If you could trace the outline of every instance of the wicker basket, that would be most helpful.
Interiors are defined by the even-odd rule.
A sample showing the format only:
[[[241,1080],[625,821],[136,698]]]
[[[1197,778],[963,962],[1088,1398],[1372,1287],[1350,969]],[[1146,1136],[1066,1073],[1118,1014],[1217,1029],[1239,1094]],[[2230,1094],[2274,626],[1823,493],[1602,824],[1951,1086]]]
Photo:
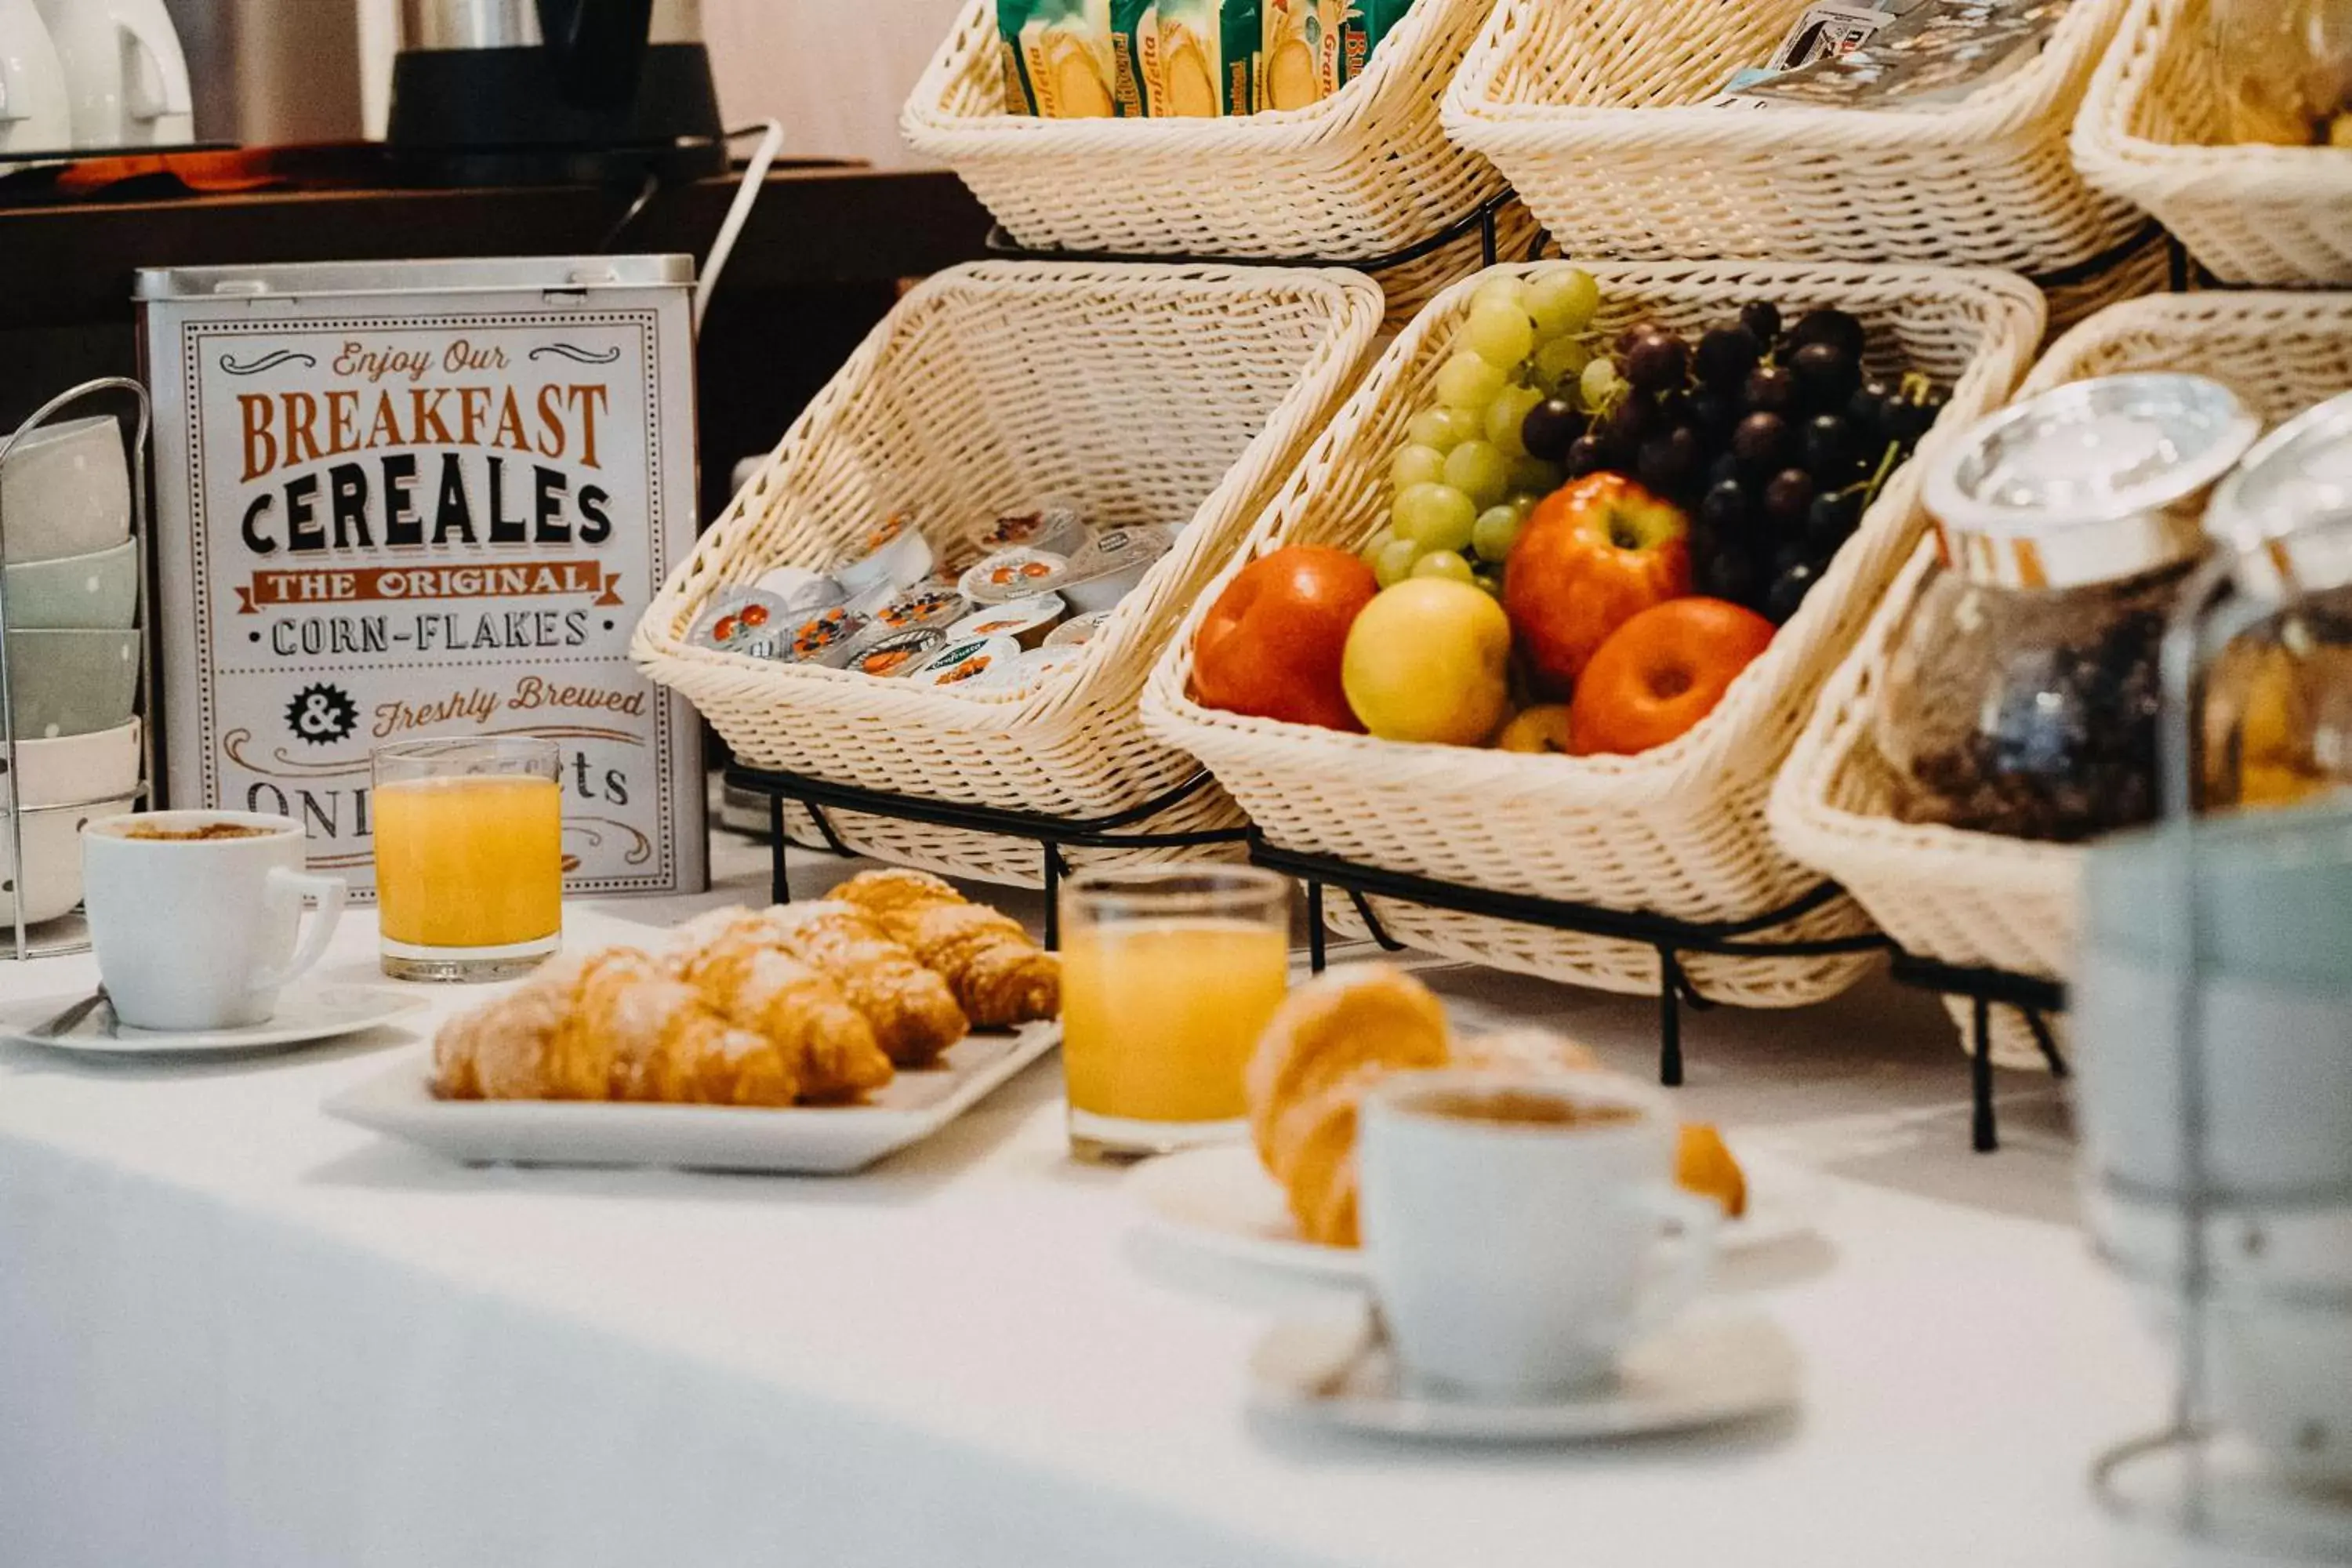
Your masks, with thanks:
[[[1136,696],[1179,618],[1234,547],[1361,370],[1381,318],[1380,291],[1359,275],[1339,270],[987,262],[942,272],[910,291],[817,397],[646,611],[632,651],[652,679],[688,696],[747,763],[882,791],[1082,819],[1129,810],[1165,793],[1198,770],[1193,760],[1145,734],[1135,718]],[[909,507],[941,539],[1048,495],[1070,496],[1098,523],[1185,522],[1181,537],[1074,665],[1026,697],[969,697],[840,670],[778,664],[688,645],[683,635],[709,596],[784,563],[825,567],[887,511]],[[1035,846],[848,812],[835,815],[849,845],[885,858],[987,879],[1034,885],[1041,879]],[[1212,789],[1150,825],[1171,830],[1238,823],[1233,805]]]
[[[973,0],[911,95],[900,124],[913,148],[950,165],[1022,246],[1129,255],[1369,259],[1391,255],[1441,233],[1505,190],[1500,175],[1446,140],[1437,118],[1437,97],[1477,32],[1493,0],[1420,0],[1375,53],[1366,71],[1332,96],[1304,109],[1219,119],[1048,120],[1006,111],[993,0]]]
[[[1879,112],[1783,107],[1747,110],[1707,106],[1734,70],[1766,59],[1808,0],[1503,0],[1444,97],[1444,123],[1457,142],[1491,158],[1570,254],[1648,258],[1740,256],[1797,260],[1915,261],[2044,271],[2082,262],[2124,241],[2141,220],[2127,205],[2085,187],[2069,158],[2065,138],[2092,69],[2114,28],[2125,0],[2077,0],[2035,63],[1944,112]]]
[[[1913,953],[1962,967],[1987,966],[2056,980],[2067,975],[2074,944],[2079,849],[1937,826],[1903,825],[1888,815],[1892,781],[1869,735],[1876,678],[1932,564],[1932,549],[1921,549],[1829,685],[1771,794],[1770,826],[1790,854],[1844,885],[1889,934]],[[2135,300],[2103,312],[2062,339],[2035,368],[2020,395],[2085,377],[2137,371],[2188,368],[2228,381],[2266,419],[2276,420],[2352,386],[2352,295],[2207,294]],[[2013,1019],[1996,1043],[1996,1058],[2017,1066],[2037,1067],[2042,1059]]]
[[[2224,129],[2206,37],[2206,0],[2134,0],[2114,47],[2092,81],[2073,134],[2074,156],[2085,180],[2156,215],[2201,263],[2226,283],[2291,286],[2352,282],[2352,163],[2340,149],[2216,144]]]
[[[1142,706],[1150,731],[1201,757],[1277,847],[1440,880],[1703,921],[1744,921],[1785,907],[1820,880],[1772,845],[1762,816],[1767,790],[1821,683],[1854,636],[1921,529],[1916,463],[1902,469],[1808,603],[1706,722],[1673,744],[1636,757],[1570,759],[1384,741],[1206,710],[1187,696],[1197,607],[1154,672]],[[1599,264],[1604,333],[1647,316],[1685,329],[1718,322],[1748,299],[1773,298],[1794,309],[1834,302],[1864,317],[1875,339],[1953,386],[1952,406],[1931,442],[2007,395],[2041,335],[2042,303],[2037,292],[2008,274],[1920,268],[1720,264]],[[1452,288],[1393,345],[1311,452],[1231,567],[1286,542],[1360,545],[1386,520],[1389,458],[1453,347],[1475,283]],[[1659,957],[1651,947],[1380,900],[1382,924],[1411,945],[1507,968],[1615,990],[1652,991],[1659,984]],[[1864,960],[1731,958],[1692,954],[1685,968],[1707,996],[1761,1005],[1794,1005],[1836,992],[1858,973]],[[1854,906],[1842,900],[1775,935],[1829,937],[1867,929]]]

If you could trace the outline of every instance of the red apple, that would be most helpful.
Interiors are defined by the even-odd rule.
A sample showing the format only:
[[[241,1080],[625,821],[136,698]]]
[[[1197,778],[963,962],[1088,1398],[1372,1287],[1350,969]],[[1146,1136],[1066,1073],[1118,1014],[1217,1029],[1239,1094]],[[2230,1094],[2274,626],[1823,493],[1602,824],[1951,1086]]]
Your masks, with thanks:
[[[1372,570],[1352,553],[1326,546],[1287,546],[1244,566],[1212,605],[1194,644],[1193,695],[1204,706],[1274,720],[1361,731],[1342,687],[1341,668],[1349,628],[1379,590]]]
[[[1692,591],[1687,521],[1679,510],[1620,475],[1603,472],[1578,480],[1551,495],[1536,508],[1507,560],[1503,602],[1538,683],[1556,696],[1570,691],[1598,648],[1616,629],[1642,611]]]

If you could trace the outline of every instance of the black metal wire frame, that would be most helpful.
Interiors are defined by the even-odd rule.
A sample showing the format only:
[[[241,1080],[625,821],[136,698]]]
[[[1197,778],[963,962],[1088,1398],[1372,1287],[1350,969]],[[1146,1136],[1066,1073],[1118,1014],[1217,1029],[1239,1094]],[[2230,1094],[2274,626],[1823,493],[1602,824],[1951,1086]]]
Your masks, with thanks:
[[[1490,268],[1499,261],[1498,217],[1513,198],[1507,192],[1487,199],[1475,209],[1426,238],[1395,251],[1369,258],[1344,258],[1326,257],[1258,257],[1116,253],[1022,247],[1001,224],[992,226],[983,244],[990,254],[1009,258],[1121,264],[1162,264],[1243,267],[1342,268],[1375,274],[1426,258],[1473,232],[1480,233],[1483,263]]]
[[[828,816],[828,810],[843,810],[1034,842],[1040,850],[1045,903],[1045,945],[1058,948],[1058,888],[1070,868],[1061,851],[1070,848],[1189,848],[1244,842],[1249,831],[1241,826],[1163,832],[1127,832],[1193,797],[1213,782],[1206,769],[1197,772],[1166,792],[1121,811],[1087,819],[1072,819],[871,790],[783,771],[735,767],[725,773],[728,785],[767,798],[772,847],[772,898],[777,903],[790,902],[783,813],[787,805],[798,805],[809,813],[830,854],[855,857]]]
[[[1992,1152],[2000,1146],[1994,1101],[1991,1051],[1991,1009],[1996,1005],[2011,1006],[2023,1018],[2053,1077],[2063,1079],[2071,1076],[2071,1068],[2057,1046],[2048,1020],[2067,1009],[2063,986],[2053,981],[1997,969],[1952,965],[1895,950],[1890,973],[1900,984],[1969,999],[1973,1005],[1969,1036],[1973,1108],[1971,1135],[1973,1147],[1979,1152]]]
[[[1760,934],[1813,913],[1843,894],[1835,884],[1823,882],[1784,907],[1741,921],[1704,922],[1450,883],[1282,848],[1254,831],[1249,839],[1253,862],[1303,881],[1307,896],[1310,963],[1319,973],[1328,959],[1328,932],[1323,897],[1327,888],[1345,892],[1372,937],[1385,951],[1402,951],[1404,945],[1391,936],[1368,900],[1381,898],[1549,930],[1564,931],[1648,945],[1660,960],[1659,1017],[1661,1082],[1678,1087],[1685,1077],[1681,1023],[1683,1010],[1706,1011],[1717,1005],[1695,986],[1682,963],[1686,953],[1757,958],[1817,957],[1885,951],[1890,944],[1877,933],[1798,940],[1763,938]]]

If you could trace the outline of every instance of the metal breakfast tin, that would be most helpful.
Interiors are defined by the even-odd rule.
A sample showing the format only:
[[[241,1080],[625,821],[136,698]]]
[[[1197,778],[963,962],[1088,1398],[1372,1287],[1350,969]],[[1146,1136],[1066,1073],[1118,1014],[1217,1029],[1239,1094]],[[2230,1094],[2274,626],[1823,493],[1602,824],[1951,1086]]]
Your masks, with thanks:
[[[368,753],[376,742],[428,736],[542,735],[563,748],[565,885],[575,895],[698,890],[707,880],[699,724],[685,701],[642,679],[626,649],[642,608],[694,542],[697,509],[690,259],[681,257],[591,257],[176,268],[142,271],[135,285],[145,377],[153,394],[164,783],[171,805],[284,812],[306,825],[312,864],[373,894]]]
[[[1944,561],[1975,580],[2026,590],[2122,579],[2193,557],[2204,547],[2200,521],[2206,495],[2242,456],[2259,431],[2259,421],[2231,389],[2202,376],[2142,373],[2066,384],[1990,416],[1964,436],[1929,474],[1926,490]]]

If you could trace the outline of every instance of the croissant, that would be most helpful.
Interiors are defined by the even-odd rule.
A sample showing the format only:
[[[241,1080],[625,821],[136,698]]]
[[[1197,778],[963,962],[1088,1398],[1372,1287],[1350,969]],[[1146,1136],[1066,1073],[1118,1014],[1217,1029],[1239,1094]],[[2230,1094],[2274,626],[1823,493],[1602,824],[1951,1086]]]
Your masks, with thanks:
[[[1344,1247],[1357,1244],[1355,1136],[1358,1108],[1364,1092],[1391,1071],[1442,1067],[1449,1060],[1449,1036],[1443,1007],[1426,987],[1398,971],[1376,965],[1368,970],[1326,975],[1293,991],[1271,1018],[1245,1070],[1245,1089],[1254,1141],[1265,1167],[1283,1186],[1300,1232],[1309,1241]]]
[[[671,977],[648,955],[632,949],[614,949],[552,967],[508,995],[450,1022],[436,1037],[435,1092],[446,1098],[652,1100],[752,1106],[789,1106],[801,1091],[798,1063],[771,1041],[727,1023],[693,987]]]
[[[945,977],[974,1027],[997,1028],[1057,1016],[1060,1007],[1060,969],[1056,956],[1044,951],[1017,921],[995,910],[971,903],[942,879],[919,871],[895,869],[863,873],[835,889],[834,897],[863,909],[924,963]]]
[[[847,903],[830,900],[772,908],[758,917],[783,951],[833,981],[848,1002],[866,1019],[881,1051],[899,1068],[925,1068],[964,1036],[971,1026],[946,980],[928,968],[863,910]]]
[[[788,952],[765,916],[737,907],[703,917],[683,928],[671,955],[672,973],[699,991],[706,1001],[736,1025],[761,1035],[800,1065],[802,1100],[845,1102],[888,1083],[894,1075],[893,1064],[878,1045],[873,1029],[832,978]]]
[[[1291,994],[1270,1021],[1246,1069],[1245,1087],[1253,1134],[1262,1163],[1282,1186],[1300,1234],[1310,1241],[1344,1247],[1358,1245],[1356,1134],[1362,1095],[1391,1072],[1442,1068],[1583,1069],[1600,1065],[1586,1048],[1542,1030],[1517,1030],[1465,1040],[1453,1038],[1439,1000],[1422,983],[1383,965],[1317,979]]]

